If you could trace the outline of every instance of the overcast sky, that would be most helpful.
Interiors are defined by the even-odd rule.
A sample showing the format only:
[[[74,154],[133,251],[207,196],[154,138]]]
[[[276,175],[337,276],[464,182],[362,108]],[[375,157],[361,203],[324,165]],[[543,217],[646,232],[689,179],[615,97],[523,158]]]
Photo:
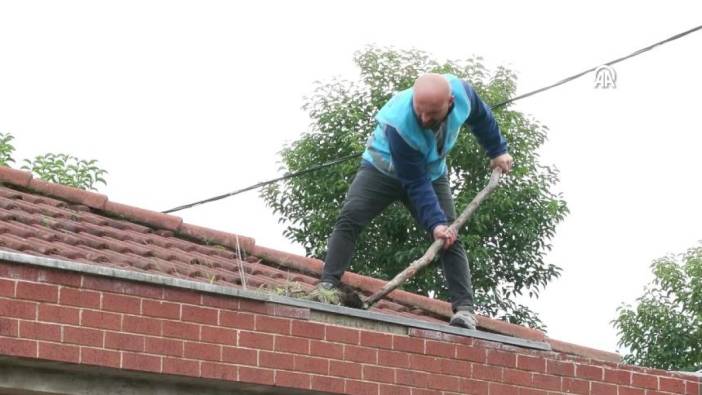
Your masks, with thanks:
[[[158,211],[240,188],[279,175],[276,152],[306,129],[309,120],[300,106],[317,81],[339,76],[354,80],[358,75],[351,56],[367,44],[423,49],[441,58],[484,57],[488,66],[505,65],[517,73],[520,94],[626,54],[702,23],[702,2],[549,1],[479,2],[344,1],[117,1],[0,1],[0,132],[14,134],[17,160],[49,152],[61,152],[95,160],[108,171],[108,185],[99,189],[112,200]],[[553,338],[611,351],[617,350],[616,334],[610,323],[620,302],[632,302],[651,278],[649,266],[653,259],[690,248],[702,239],[702,216],[700,96],[702,89],[702,31],[614,66],[618,76],[616,89],[594,89],[594,75],[518,102],[515,106],[549,127],[549,141],[541,151],[544,164],[555,164],[562,174],[557,190],[563,193],[572,213],[558,227],[547,261],[565,269],[561,278],[550,283],[539,299],[525,302],[539,313]],[[254,191],[179,213],[187,222],[255,237],[258,244],[297,253],[304,251],[281,236],[282,228]]]

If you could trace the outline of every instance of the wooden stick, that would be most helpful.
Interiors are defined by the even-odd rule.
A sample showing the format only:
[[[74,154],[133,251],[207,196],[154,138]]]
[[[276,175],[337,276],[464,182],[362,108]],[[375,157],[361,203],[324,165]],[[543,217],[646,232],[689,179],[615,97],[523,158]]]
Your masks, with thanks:
[[[430,264],[441,249],[444,243],[444,239],[439,239],[434,241],[422,257],[414,261],[405,269],[397,275],[380,290],[367,298],[364,302],[364,308],[368,309],[379,300],[410,278],[414,276],[419,270]],[[502,174],[501,169],[497,168],[492,171],[490,180],[485,188],[480,191],[464,210],[461,214],[450,226],[457,232],[462,228],[484,199],[489,196],[498,185]]]

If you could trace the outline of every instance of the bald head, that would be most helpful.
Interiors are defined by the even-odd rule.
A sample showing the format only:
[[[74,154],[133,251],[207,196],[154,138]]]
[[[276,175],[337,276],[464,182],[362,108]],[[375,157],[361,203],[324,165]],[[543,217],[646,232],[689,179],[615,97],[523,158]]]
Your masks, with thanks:
[[[437,128],[446,116],[453,101],[449,84],[446,78],[439,74],[432,73],[428,73],[419,77],[415,82],[413,88],[413,106],[419,122],[423,128]]]

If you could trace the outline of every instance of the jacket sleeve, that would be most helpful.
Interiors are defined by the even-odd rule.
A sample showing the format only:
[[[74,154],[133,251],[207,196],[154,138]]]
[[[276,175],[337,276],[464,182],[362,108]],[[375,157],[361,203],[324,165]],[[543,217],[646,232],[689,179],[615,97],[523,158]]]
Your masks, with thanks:
[[[508,151],[508,144],[504,137],[501,135],[500,130],[489,107],[484,103],[469,83],[463,80],[463,84],[469,99],[471,106],[471,111],[465,123],[469,126],[471,131],[475,136],[480,144],[485,150],[488,156],[492,159]]]
[[[407,193],[410,201],[416,212],[420,223],[426,230],[431,232],[438,224],[447,224],[447,219],[439,204],[438,199],[426,171],[426,162],[422,154],[407,144],[399,134],[396,129],[390,126],[385,126],[385,131],[396,173],[403,187]]]

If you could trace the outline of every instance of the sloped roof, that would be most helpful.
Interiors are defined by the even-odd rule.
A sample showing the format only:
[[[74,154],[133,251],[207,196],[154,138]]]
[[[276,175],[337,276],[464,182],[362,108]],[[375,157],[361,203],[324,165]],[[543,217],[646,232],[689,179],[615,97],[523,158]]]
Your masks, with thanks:
[[[254,289],[261,287],[274,288],[292,281],[298,283],[306,290],[312,290],[319,277],[323,265],[321,261],[256,245],[253,238],[185,223],[181,218],[110,201],[105,195],[47,182],[32,177],[31,173],[0,166],[0,249],[34,255],[168,276],[232,287]],[[380,313],[445,324],[452,311],[449,303],[396,289],[370,310]],[[478,322],[479,329],[524,339],[548,342],[555,351],[608,361],[617,362],[621,359],[617,354],[593,349],[551,339],[540,331],[481,316]],[[342,280],[367,297],[382,287],[385,281],[347,272]]]

